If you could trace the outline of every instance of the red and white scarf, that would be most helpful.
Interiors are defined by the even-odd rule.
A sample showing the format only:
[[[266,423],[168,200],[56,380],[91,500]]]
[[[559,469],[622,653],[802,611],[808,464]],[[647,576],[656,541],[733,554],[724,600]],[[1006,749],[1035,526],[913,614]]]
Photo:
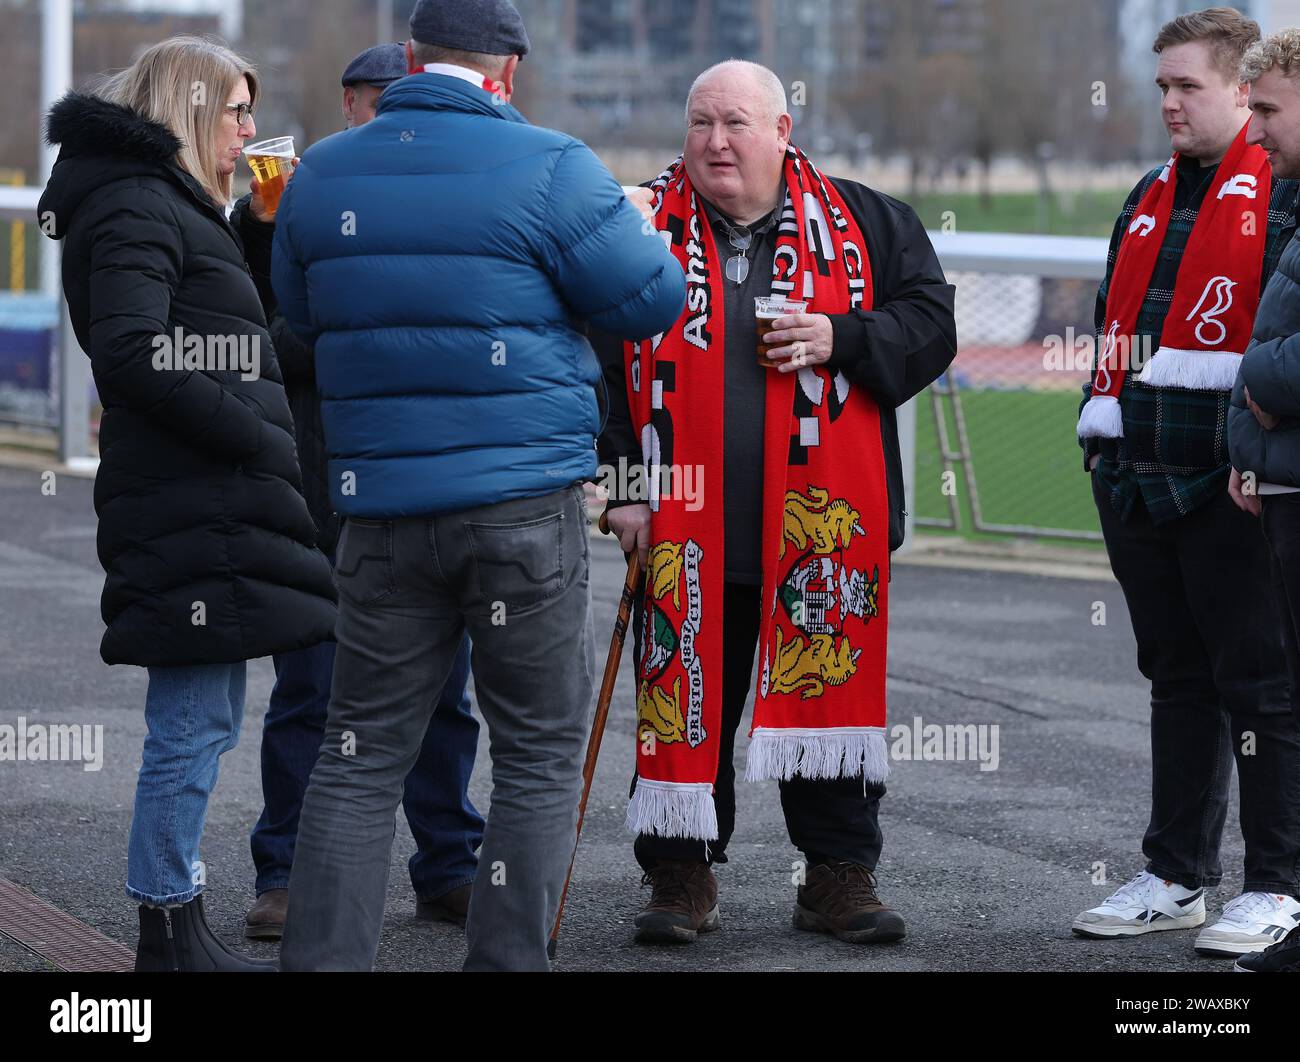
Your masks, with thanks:
[[[870,393],[820,365],[789,373],[766,371],[760,668],[746,778],[865,776],[876,781],[886,778],[885,685],[888,566],[888,501],[878,408]],[[654,181],[656,227],[687,273],[687,307],[668,333],[624,347],[629,401],[649,475],[652,530],[644,609],[644,649],[637,663],[638,778],[627,813],[632,831],[706,839],[719,836],[711,793],[718,769],[722,690],[724,533],[723,432],[726,327],[721,262],[707,215],[680,158]],[[870,257],[861,232],[836,189],[792,146],[785,159],[786,198],[781,211],[771,292],[809,301],[808,313],[836,314],[874,306]],[[708,473],[702,506],[690,511],[678,477],[688,464]]]
[[[1223,159],[1200,208],[1179,265],[1174,293],[1161,335],[1161,345],[1135,378],[1145,385],[1199,390],[1231,390],[1250,337],[1259,297],[1272,175],[1266,154],[1260,147],[1247,145],[1244,125]],[[1076,430],[1080,437],[1123,437],[1119,399],[1128,367],[1137,348],[1136,325],[1173,211],[1179,154],[1175,153],[1144,195],[1119,246],[1107,296],[1104,343],[1095,374],[1092,395],[1082,410]]]

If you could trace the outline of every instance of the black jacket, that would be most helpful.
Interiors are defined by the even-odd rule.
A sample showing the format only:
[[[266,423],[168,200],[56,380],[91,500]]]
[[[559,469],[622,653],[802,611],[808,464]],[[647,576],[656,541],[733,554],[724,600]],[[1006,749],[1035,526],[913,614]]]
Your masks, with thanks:
[[[926,231],[913,209],[902,202],[849,180],[830,178],[862,231],[872,266],[874,309],[829,316],[834,330],[833,351],[827,368],[842,370],[852,384],[867,388],[879,405],[889,504],[889,548],[896,551],[904,540],[906,503],[895,409],[924,389],[945,371],[956,355],[955,289],[947,283]],[[621,458],[631,466],[643,461],[638,437],[632,426],[626,391],[622,342],[602,333],[590,337],[602,363],[609,394],[609,418],[597,444],[602,464],[617,467]],[[630,502],[611,501],[612,508]]]
[[[101,462],[95,486],[99,556],[107,574],[101,608],[107,628],[100,651],[106,663],[169,666],[240,661],[311,645],[333,637],[335,593],[329,564],[314,544],[316,533],[302,495],[290,414],[259,297],[245,265],[239,237],[198,184],[172,161],[180,143],[167,129],[125,108],[90,96],[71,93],[51,108],[46,137],[62,149],[38,208],[48,234],[63,241],[63,286],[76,336],[89,357],[103,409],[100,430]],[[256,372],[211,366],[240,345],[257,356]],[[178,335],[182,354],[203,353],[204,367],[177,368],[168,363]]]
[[[322,422],[320,397],[316,383],[314,346],[300,339],[290,328],[278,308],[270,277],[274,224],[260,222],[249,209],[251,195],[247,195],[236,202],[230,218],[231,225],[242,235],[247,262],[261,298],[292,415],[305,497],[318,533],[317,545],[328,554],[332,554],[337,543],[340,521],[330,501],[327,474],[327,459]]]

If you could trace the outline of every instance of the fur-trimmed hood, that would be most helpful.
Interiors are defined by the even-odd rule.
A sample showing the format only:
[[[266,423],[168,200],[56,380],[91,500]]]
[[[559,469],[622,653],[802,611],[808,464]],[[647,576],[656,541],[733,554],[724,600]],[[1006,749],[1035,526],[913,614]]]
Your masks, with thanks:
[[[107,626],[100,651],[105,662],[151,667],[228,663],[291,651],[329,639],[337,618],[330,565],[314,545],[318,533],[304,499],[293,441],[294,424],[256,281],[250,274],[239,236],[194,178],[167,155],[175,140],[155,125],[103,101],[74,97],[62,100],[50,116],[49,136],[63,148],[41,201],[46,231],[64,241],[60,272],[71,326],[91,365],[101,404],[102,451],[95,492],[99,557],[108,574],[99,612]],[[194,338],[223,341],[218,360],[211,342],[196,371],[189,358]],[[205,624],[187,623],[193,600],[205,601]]]
[[[39,204],[39,217],[53,219],[53,225],[43,224],[43,231],[55,239],[62,239],[79,205],[89,193],[119,179],[148,175],[165,175],[197,191],[197,183],[182,172],[174,161],[182,143],[169,129],[129,108],[86,93],[71,92],[60,99],[50,108],[46,123],[46,142],[60,147],[59,156]]]
[[[46,124],[46,143],[62,147],[61,155],[125,156],[150,161],[167,161],[181,149],[181,141],[164,126],[126,107],[89,94],[72,92],[59,99],[50,109]]]

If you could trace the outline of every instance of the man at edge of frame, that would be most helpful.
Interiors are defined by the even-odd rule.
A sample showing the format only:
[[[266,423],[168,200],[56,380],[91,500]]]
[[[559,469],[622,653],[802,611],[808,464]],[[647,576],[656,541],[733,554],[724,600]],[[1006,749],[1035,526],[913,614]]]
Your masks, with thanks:
[[[1293,692],[1292,709],[1300,719],[1300,641],[1297,637],[1297,620],[1300,616],[1300,527],[1300,456],[1295,429],[1299,418],[1300,354],[1300,244],[1293,239],[1284,250],[1259,306],[1252,337],[1239,371],[1228,419],[1229,446],[1233,464],[1234,498],[1243,509],[1259,517],[1273,563],[1274,581]],[[1242,64],[1242,79],[1250,85],[1248,141],[1266,150],[1275,179],[1300,178],[1300,29],[1282,30],[1248,49]],[[1248,972],[1300,972],[1300,928],[1299,924],[1273,946],[1238,959],[1235,968]],[[1295,802],[1300,799],[1295,779],[1278,798]]]
[[[1267,948],[1296,924],[1300,835],[1300,733],[1293,715],[1280,615],[1272,590],[1268,550],[1257,521],[1234,503],[1227,448],[1228,402],[1262,292],[1295,228],[1297,184],[1273,178],[1265,152],[1247,139],[1248,91],[1238,71],[1244,54],[1260,37],[1258,25],[1234,9],[1221,7],[1183,14],[1162,27],[1154,42],[1162,115],[1175,153],[1166,165],[1147,174],[1129,196],[1112,235],[1107,274],[1097,298],[1098,367],[1082,406],[1078,429],[1112,569],[1124,592],[1138,648],[1138,667],[1151,684],[1152,797],[1142,871],[1072,923],[1075,934],[1101,939],[1199,927],[1206,922],[1206,892],[1224,879],[1219,855],[1235,757],[1245,858],[1243,888],[1195,938],[1195,952],[1208,957],[1235,957]]]

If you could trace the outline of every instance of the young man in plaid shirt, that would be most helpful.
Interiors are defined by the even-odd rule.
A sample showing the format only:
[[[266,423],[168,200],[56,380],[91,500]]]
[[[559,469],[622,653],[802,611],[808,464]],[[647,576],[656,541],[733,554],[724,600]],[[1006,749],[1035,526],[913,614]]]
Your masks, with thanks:
[[[1216,8],[1180,16],[1163,27],[1153,46],[1159,58],[1156,80],[1177,162],[1149,173],[1129,195],[1112,236],[1107,274],[1097,298],[1099,346],[1124,323],[1134,351],[1157,350],[1146,369],[1123,372],[1106,349],[1097,376],[1086,390],[1079,431],[1112,568],[1125,594],[1138,646],[1138,668],[1151,682],[1152,808],[1143,846],[1147,867],[1098,906],[1077,916],[1072,929],[1081,935],[1104,938],[1200,926],[1207,920],[1204,890],[1221,882],[1219,847],[1227,812],[1232,762],[1236,756],[1246,857],[1243,892],[1225,905],[1221,918],[1198,935],[1194,948],[1204,955],[1235,956],[1264,949],[1300,922],[1296,871],[1300,862],[1300,802],[1281,798],[1300,773],[1300,731],[1290,710],[1291,692],[1266,543],[1255,520],[1230,499],[1227,421],[1231,386],[1258,298],[1296,227],[1297,182],[1271,179],[1258,148],[1248,148],[1241,135],[1250,113],[1238,68],[1245,50],[1259,38],[1258,25],[1231,8]],[[1144,294],[1115,286],[1117,260],[1127,281],[1149,274]],[[1158,254],[1140,241],[1164,223]],[[1215,217],[1215,230],[1194,232],[1200,218]],[[1250,264],[1232,280],[1232,261]],[[1227,155],[1234,173],[1217,172]],[[1213,276],[1189,275],[1208,264]],[[1126,266],[1145,253],[1143,269]],[[1230,206],[1211,214],[1227,196]],[[1220,349],[1194,349],[1199,341]]]

